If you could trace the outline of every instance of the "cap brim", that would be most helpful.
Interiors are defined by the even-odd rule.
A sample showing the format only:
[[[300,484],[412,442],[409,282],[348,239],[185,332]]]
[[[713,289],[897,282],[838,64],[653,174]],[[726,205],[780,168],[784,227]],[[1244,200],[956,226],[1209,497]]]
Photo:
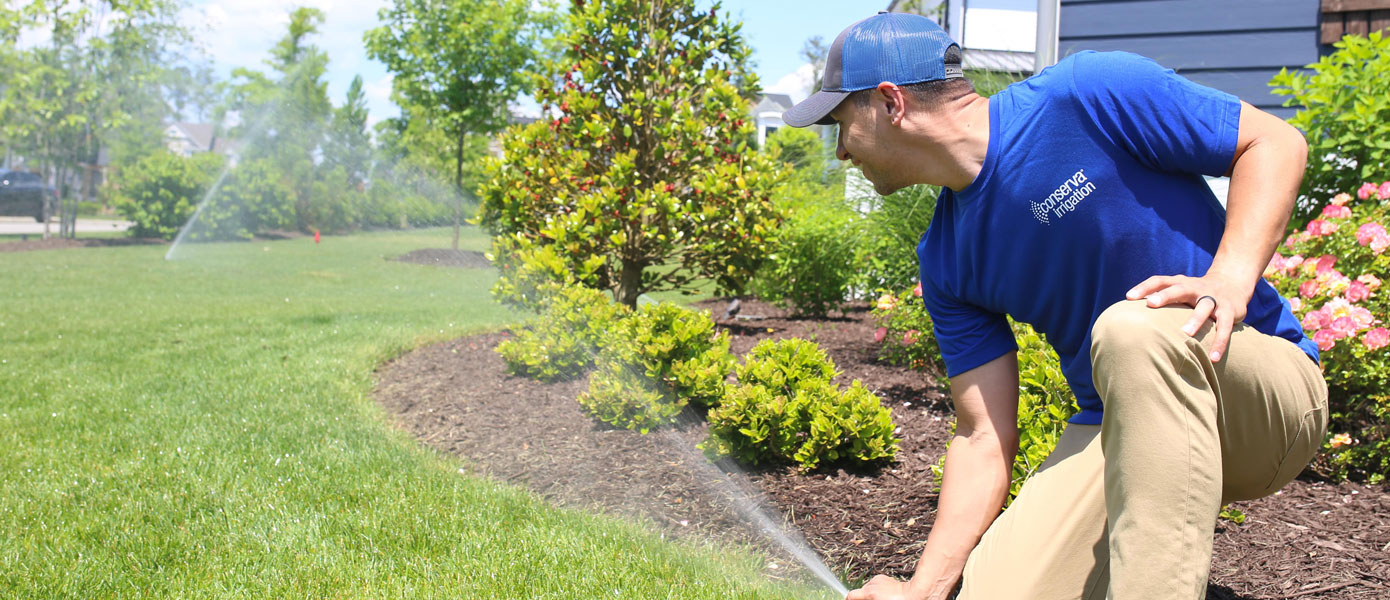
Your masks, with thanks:
[[[837,106],[849,96],[850,92],[822,91],[818,92],[784,112],[782,116],[783,122],[792,127],[806,127],[813,124],[831,125],[836,123],[829,115]]]

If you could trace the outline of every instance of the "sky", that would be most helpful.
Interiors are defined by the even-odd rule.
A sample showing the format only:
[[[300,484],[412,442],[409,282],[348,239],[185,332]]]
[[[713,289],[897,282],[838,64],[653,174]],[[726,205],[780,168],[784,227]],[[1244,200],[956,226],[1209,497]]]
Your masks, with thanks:
[[[371,123],[399,115],[398,109],[390,102],[391,76],[381,63],[367,58],[362,40],[364,31],[378,26],[377,11],[389,4],[390,0],[194,0],[181,16],[212,59],[217,77],[227,79],[235,67],[265,68],[262,62],[275,42],[284,35],[290,10],[299,5],[320,8],[326,15],[319,34],[310,41],[328,53],[328,95],[335,106],[342,103],[353,76],[362,75]],[[744,34],[754,50],[756,70],[765,90],[791,94],[796,101],[805,96],[811,68],[798,55],[807,39],[820,35],[828,45],[844,27],[887,7],[888,0],[724,0],[723,9],[742,21]],[[969,0],[971,9],[1033,11],[1037,0]],[[701,5],[710,6],[711,0],[701,0]]]

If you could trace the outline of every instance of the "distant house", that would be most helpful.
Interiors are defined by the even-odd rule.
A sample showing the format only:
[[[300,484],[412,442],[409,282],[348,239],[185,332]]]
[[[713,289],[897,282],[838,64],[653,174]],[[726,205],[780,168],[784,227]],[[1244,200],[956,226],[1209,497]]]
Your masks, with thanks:
[[[924,15],[940,25],[962,47],[962,65],[967,70],[1000,72],[1026,76],[1033,72],[1036,30],[1036,15],[1034,11],[997,8],[1000,2],[984,0],[892,0],[886,8],[891,12],[902,12]]]
[[[759,98],[757,103],[750,112],[755,121],[758,148],[763,147],[767,137],[785,125],[782,119],[782,113],[792,107],[794,103],[789,95],[777,93],[762,93]]]
[[[216,136],[215,125],[210,123],[196,123],[181,122],[168,125],[165,130],[165,144],[169,151],[180,156],[188,157],[194,154],[213,151],[225,154],[231,149],[231,142],[228,138]]]

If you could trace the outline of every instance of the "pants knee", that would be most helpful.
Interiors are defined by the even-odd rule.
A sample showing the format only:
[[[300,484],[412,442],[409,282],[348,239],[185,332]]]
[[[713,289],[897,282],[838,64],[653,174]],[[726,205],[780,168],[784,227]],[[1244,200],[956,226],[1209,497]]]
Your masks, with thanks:
[[[1106,353],[1116,352],[1126,354],[1134,349],[1149,352],[1165,345],[1181,345],[1183,340],[1178,336],[1180,323],[1172,323],[1175,308],[1149,308],[1145,302],[1124,300],[1113,304],[1100,314],[1092,328],[1091,359],[1095,361]]]

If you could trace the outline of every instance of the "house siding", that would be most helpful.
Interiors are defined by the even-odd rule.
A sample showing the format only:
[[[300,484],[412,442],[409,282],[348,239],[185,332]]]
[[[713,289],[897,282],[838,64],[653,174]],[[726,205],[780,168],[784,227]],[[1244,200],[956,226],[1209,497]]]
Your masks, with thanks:
[[[1320,43],[1320,2],[1316,0],[1062,0],[1059,31],[1059,57],[1085,50],[1109,51],[1122,50],[1144,55],[1196,82],[1226,91],[1257,107],[1286,119],[1296,110],[1282,107],[1283,97],[1272,95],[1267,82],[1283,68],[1297,69],[1317,61],[1323,48]]]

